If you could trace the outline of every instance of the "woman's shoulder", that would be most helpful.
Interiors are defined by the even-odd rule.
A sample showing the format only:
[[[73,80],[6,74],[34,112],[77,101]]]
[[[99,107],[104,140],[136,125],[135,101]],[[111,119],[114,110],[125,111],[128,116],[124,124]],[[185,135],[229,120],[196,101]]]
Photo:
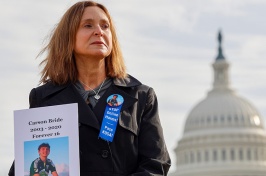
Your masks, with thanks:
[[[45,90],[60,89],[67,87],[72,84],[70,83],[63,84],[61,85],[57,84],[50,81],[48,82],[43,84],[38,86],[39,87],[33,88],[39,91]]]
[[[144,84],[136,78],[129,74],[128,75],[126,78],[115,78],[114,80],[114,84],[118,86],[125,87],[144,87],[148,88],[150,87]]]
[[[30,93],[30,94],[34,94],[39,96],[37,97],[43,97],[50,94],[54,92],[56,92],[69,86],[71,84],[58,85],[51,82],[47,82],[47,83],[40,85],[39,86],[32,89]]]
[[[144,84],[141,82],[136,78],[131,75],[128,75],[126,78],[122,79],[114,79],[114,84],[119,87],[122,87],[127,89],[128,88],[132,89],[138,92],[151,92],[149,91],[153,92],[153,88],[145,84]]]

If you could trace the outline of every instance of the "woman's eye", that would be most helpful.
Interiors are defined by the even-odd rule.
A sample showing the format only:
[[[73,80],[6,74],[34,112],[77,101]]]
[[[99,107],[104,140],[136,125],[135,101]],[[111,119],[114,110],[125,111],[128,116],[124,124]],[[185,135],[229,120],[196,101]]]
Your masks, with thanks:
[[[84,26],[84,27],[89,28],[93,27],[92,26],[91,24],[87,24],[85,25]]]
[[[109,24],[105,23],[107,24],[103,24],[102,27],[104,29],[108,29],[109,28]]]

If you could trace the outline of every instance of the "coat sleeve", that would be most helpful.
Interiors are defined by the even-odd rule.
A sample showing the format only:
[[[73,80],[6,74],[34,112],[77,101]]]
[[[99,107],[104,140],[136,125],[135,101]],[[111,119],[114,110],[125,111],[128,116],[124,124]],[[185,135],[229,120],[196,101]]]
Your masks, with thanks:
[[[30,108],[34,107],[36,103],[35,104],[36,97],[36,93],[35,89],[32,89],[29,96],[29,104]],[[11,166],[9,171],[8,176],[15,176],[15,162],[14,160]]]
[[[158,106],[157,98],[153,89],[150,87],[147,95],[147,99],[144,111],[141,119],[139,135],[139,166],[136,173],[132,174],[132,176],[145,175],[167,175],[168,172],[171,165],[171,161],[169,155],[164,139],[163,132],[159,117]]]
[[[14,168],[15,166],[15,162],[14,160],[9,171],[8,176],[15,176]]]

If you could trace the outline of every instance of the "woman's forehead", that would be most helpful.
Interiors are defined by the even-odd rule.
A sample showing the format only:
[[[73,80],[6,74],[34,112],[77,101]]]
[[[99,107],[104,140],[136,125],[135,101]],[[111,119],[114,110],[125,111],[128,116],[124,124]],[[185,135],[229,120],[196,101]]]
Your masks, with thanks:
[[[84,10],[81,20],[100,20],[98,19],[102,20],[109,21],[107,14],[100,8],[96,6],[88,6],[90,7],[86,7]]]

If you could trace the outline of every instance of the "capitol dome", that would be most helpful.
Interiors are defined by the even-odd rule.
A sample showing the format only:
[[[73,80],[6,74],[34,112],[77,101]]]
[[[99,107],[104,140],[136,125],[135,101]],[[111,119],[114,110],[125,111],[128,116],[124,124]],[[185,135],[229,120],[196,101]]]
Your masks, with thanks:
[[[220,32],[218,38],[219,44],[218,55],[215,61],[212,65],[214,70],[214,80],[212,90],[208,92],[206,98],[201,101],[192,109],[187,118],[184,129],[184,133],[175,150],[176,156],[176,172],[169,175],[174,176],[266,176],[266,133],[264,127],[263,119],[254,106],[247,100],[237,95],[235,91],[230,86],[228,72],[229,64],[223,56],[221,44],[222,37]]]
[[[217,127],[218,128],[222,129],[226,127],[235,128],[254,128],[259,129],[257,128],[264,129],[262,119],[258,112],[252,104],[245,99],[239,96],[232,90],[227,90],[214,90],[208,93],[207,97],[202,101],[195,106],[190,113],[187,118],[185,128],[185,134],[194,131],[209,129],[215,128],[217,131]]]

